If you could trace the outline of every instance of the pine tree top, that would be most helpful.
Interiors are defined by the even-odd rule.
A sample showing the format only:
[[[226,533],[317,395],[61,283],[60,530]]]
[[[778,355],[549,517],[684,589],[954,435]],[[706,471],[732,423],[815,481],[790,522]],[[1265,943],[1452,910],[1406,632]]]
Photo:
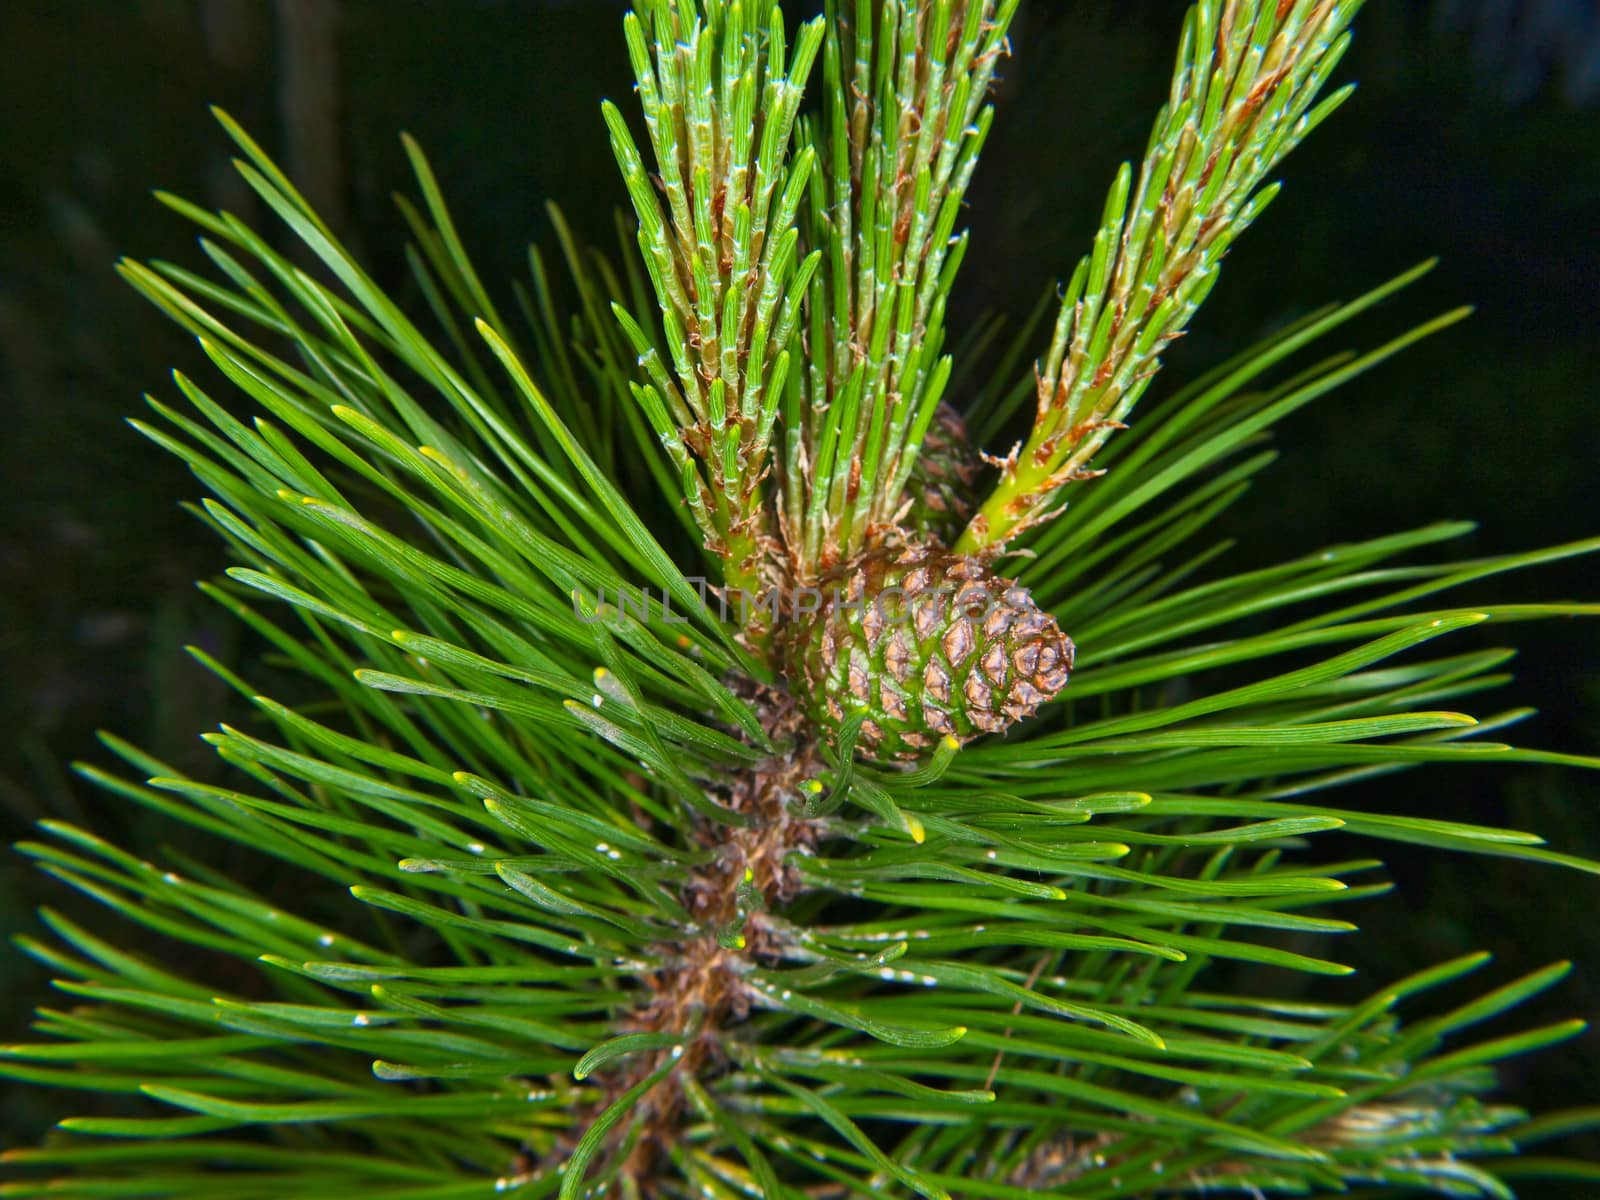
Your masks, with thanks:
[[[1559,981],[1560,963],[1451,1007],[1426,996],[1487,965],[1483,954],[1426,967],[1354,1004],[1298,997],[1293,984],[1349,975],[1331,938],[1386,887],[1377,862],[1305,852],[1335,832],[1600,871],[1527,833],[1368,810],[1354,784],[1425,764],[1596,763],[1511,747],[1498,734],[1528,714],[1457,709],[1501,681],[1508,650],[1440,640],[1524,619],[1597,614],[1600,605],[1485,603],[1482,580],[1600,548],[1600,539],[1486,560],[1424,560],[1471,526],[1442,522],[1240,573],[1222,567],[1218,523],[1270,460],[1273,423],[1466,315],[1454,310],[1360,352],[1307,353],[1423,275],[1426,263],[1352,300],[1327,305],[1181,387],[1156,374],[1162,348],[1194,321],[1228,247],[1272,197],[1281,159],[1349,94],[1327,88],[1359,4],[1350,0],[1201,0],[1182,21],[1173,85],[1142,162],[1115,177],[1098,234],[1057,305],[958,398],[943,324],[966,244],[955,226],[986,133],[1015,0],[858,0],[791,29],[778,6],[720,0],[643,0],[624,24],[642,125],[611,104],[604,117],[639,224],[614,262],[560,231],[564,280],[536,253],[531,280],[500,293],[474,270],[425,156],[407,140],[421,200],[404,202],[419,306],[408,312],[364,272],[276,165],[223,113],[244,180],[317,261],[309,268],[230,215],[158,196],[201,230],[210,276],[164,261],[120,265],[131,284],[198,339],[216,372],[134,427],[188,463],[210,496],[195,507],[237,562],[205,590],[271,647],[261,672],[192,652],[250,703],[250,717],[205,736],[232,770],[223,785],[197,781],[108,735],[121,769],[79,768],[114,795],[270,862],[272,895],[176,849],[148,861],[62,820],[20,849],[108,909],[107,930],[45,911],[51,939],[23,939],[75,1003],[39,1011],[39,1042],[0,1048],[0,1072],[109,1096],[41,1148],[5,1152],[23,1172],[0,1195],[475,1197],[961,1197],[1329,1194],[1359,1188],[1501,1198],[1519,1175],[1592,1180],[1592,1166],[1514,1152],[1594,1121],[1590,1112],[1531,1119],[1490,1099],[1494,1063],[1572,1037],[1581,1023],[1469,1034]],[[996,622],[914,605],[944,586],[981,592]],[[956,488],[930,511],[911,485]],[[916,636],[873,626],[899,612]]]

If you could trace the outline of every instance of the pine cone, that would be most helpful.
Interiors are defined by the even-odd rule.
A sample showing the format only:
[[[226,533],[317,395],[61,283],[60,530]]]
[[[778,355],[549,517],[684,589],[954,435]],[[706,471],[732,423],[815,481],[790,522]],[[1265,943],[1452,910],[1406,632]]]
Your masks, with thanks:
[[[835,731],[855,712],[865,713],[857,744],[865,757],[887,761],[915,761],[947,734],[963,742],[983,733],[1000,732],[1029,715],[1067,686],[1075,647],[1025,588],[988,570],[977,559],[914,548],[901,554],[873,554],[840,578],[824,584],[824,604],[795,629],[789,643],[790,685],[809,715],[822,728]]]
[[[908,479],[904,494],[911,502],[905,517],[905,526],[914,533],[949,546],[959,536],[971,514],[974,488],[983,467],[969,442],[965,424],[959,412],[948,403],[941,402],[927,431]]]

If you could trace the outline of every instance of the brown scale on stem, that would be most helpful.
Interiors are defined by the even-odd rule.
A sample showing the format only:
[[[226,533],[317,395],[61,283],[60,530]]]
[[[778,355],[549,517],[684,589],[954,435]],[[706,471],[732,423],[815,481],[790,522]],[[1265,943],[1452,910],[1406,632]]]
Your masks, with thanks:
[[[766,910],[793,899],[803,889],[792,859],[811,850],[823,834],[823,821],[805,816],[797,802],[805,795],[802,786],[823,768],[812,743],[804,737],[805,720],[793,701],[782,692],[761,688],[752,699],[773,742],[797,747],[736,773],[718,800],[750,821],[745,827],[729,827],[701,821],[694,835],[701,848],[713,851],[711,860],[692,874],[679,897],[693,918],[683,940],[653,948],[662,965],[644,979],[648,998],[625,1019],[619,1031],[681,1034],[675,1069],[638,1101],[637,1136],[615,1176],[611,1194],[652,1196],[666,1149],[675,1142],[685,1111],[684,1076],[703,1079],[721,1070],[728,1060],[723,1048],[731,1028],[748,1016],[755,994],[743,979],[752,966],[781,959],[784,942]],[[669,1049],[624,1060],[615,1072],[594,1077],[603,1090],[593,1106],[596,1115],[629,1089],[665,1066],[675,1053]],[[726,935],[743,917],[743,945],[732,944]],[[760,897],[753,910],[743,898]]]

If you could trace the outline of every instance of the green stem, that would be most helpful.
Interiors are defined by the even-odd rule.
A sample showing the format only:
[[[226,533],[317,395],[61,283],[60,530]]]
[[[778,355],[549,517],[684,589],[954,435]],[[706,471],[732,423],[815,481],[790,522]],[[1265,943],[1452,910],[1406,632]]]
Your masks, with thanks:
[[[1032,438],[1015,465],[1004,471],[990,494],[958,539],[953,549],[955,554],[981,556],[1002,548],[1040,509],[1042,502],[1055,493],[1046,484],[1053,473],[1049,466],[1035,466]]]

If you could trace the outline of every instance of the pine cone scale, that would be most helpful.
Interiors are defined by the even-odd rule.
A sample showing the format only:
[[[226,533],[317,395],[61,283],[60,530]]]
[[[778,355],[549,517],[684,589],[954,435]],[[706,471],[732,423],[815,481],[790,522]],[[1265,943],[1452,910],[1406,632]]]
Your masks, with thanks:
[[[969,441],[965,424],[959,412],[947,402],[941,402],[925,435],[909,477],[905,494],[911,499],[904,523],[918,538],[930,538],[947,545],[953,542],[971,515],[971,500],[984,465]]]

